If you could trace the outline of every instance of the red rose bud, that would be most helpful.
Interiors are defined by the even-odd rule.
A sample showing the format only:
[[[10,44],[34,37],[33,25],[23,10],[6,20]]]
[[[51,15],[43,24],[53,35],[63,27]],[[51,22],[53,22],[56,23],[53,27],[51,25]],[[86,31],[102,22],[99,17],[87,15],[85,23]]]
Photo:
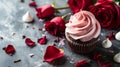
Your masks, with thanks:
[[[65,24],[64,20],[60,17],[54,17],[51,21],[47,22],[46,21],[45,27],[46,31],[47,31],[54,36],[59,36],[64,33],[65,29]]]
[[[36,8],[36,12],[38,12],[36,14],[38,18],[40,18],[44,19],[44,18],[52,16],[55,12],[55,9],[50,5],[44,5],[46,6],[41,6]]]
[[[31,1],[29,4],[30,7],[36,7],[37,6],[35,1]]]
[[[72,12],[75,13],[79,12],[80,10],[84,10],[87,9],[91,4],[92,6],[94,1],[92,0],[91,0],[68,0],[68,4]]]
[[[33,47],[34,45],[35,47],[35,42],[33,42],[30,38],[26,38],[25,42],[27,46]]]
[[[41,44],[46,44],[47,42],[46,36],[43,37],[39,39],[38,38],[38,43]]]
[[[5,47],[5,52],[8,54],[14,54],[15,53],[15,49],[13,45],[7,45],[9,46]]]
[[[103,0],[105,1],[102,0],[100,1],[99,1],[94,5],[90,6],[89,9],[95,16],[100,23],[102,28],[111,29],[116,29],[120,28],[120,18],[119,20],[120,16],[120,8],[117,4],[116,6],[116,3],[110,0]]]
[[[86,59],[82,59],[84,60],[81,60],[76,63],[76,67],[81,67],[88,62]]]
[[[48,46],[44,55],[44,60],[45,62],[49,62],[49,63],[62,57],[64,53],[65,52],[61,49],[59,49],[53,46]]]

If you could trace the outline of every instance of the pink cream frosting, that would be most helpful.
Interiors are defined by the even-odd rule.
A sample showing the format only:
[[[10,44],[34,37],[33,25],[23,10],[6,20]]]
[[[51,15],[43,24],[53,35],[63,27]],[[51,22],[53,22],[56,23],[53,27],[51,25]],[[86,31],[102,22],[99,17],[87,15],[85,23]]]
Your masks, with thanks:
[[[69,33],[69,36],[76,40],[80,39],[82,42],[85,42],[90,40],[94,38],[97,38],[99,36],[101,29],[100,25],[96,18],[95,17],[91,12],[85,11],[81,11],[75,14],[70,17],[69,23],[66,24],[66,30],[65,31],[68,35]]]

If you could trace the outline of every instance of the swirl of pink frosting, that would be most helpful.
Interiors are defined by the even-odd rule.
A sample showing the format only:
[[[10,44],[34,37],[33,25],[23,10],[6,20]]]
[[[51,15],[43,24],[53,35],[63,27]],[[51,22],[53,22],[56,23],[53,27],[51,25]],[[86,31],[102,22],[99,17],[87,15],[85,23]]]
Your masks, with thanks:
[[[81,11],[75,14],[70,17],[69,23],[66,24],[66,28],[65,32],[69,34],[69,36],[76,40],[79,39],[83,42],[89,41],[90,40],[94,38],[97,38],[99,36],[101,29],[100,25],[96,18],[95,17],[91,12],[87,11]]]

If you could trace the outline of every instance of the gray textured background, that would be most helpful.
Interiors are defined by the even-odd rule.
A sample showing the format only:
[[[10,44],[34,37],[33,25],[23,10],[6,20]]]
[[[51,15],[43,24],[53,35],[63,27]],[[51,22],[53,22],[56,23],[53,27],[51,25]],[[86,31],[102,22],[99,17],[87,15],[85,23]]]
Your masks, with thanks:
[[[0,67],[9,67],[7,66],[16,67],[75,67],[74,63],[78,62],[77,61],[82,59],[85,58],[90,59],[87,56],[79,54],[77,54],[73,52],[69,49],[67,45],[63,46],[59,46],[57,47],[61,48],[65,50],[65,55],[67,60],[65,64],[59,66],[53,65],[43,62],[43,55],[47,46],[53,43],[53,40],[56,38],[45,32],[37,30],[40,28],[43,28],[44,22],[39,22],[39,21],[35,15],[35,11],[34,8],[29,7],[28,4],[31,1],[29,0],[25,0],[25,2],[23,3],[20,2],[20,0],[0,0],[0,36],[4,38],[3,40],[0,40]],[[23,34],[24,35],[29,38],[30,38],[34,41],[37,42],[38,37],[39,38],[41,38],[44,33],[47,35],[48,43],[45,45],[39,45],[38,43],[36,44],[38,45],[33,48],[27,47],[24,41],[24,39],[22,39]],[[112,40],[113,44],[112,48],[108,49],[105,49],[100,46],[97,47],[97,50],[101,52],[109,57],[113,56],[114,54],[120,51],[120,42],[115,40]],[[34,17],[35,21],[36,22],[32,24],[28,24],[21,21],[22,17],[27,11],[31,11],[30,12]],[[10,56],[5,53],[2,49],[4,47],[9,44],[13,44],[16,49],[16,52],[14,56]],[[35,0],[36,1],[38,6],[39,6],[52,3],[54,0]],[[67,0],[55,0],[57,2],[57,3],[56,7],[63,6],[65,6],[67,4]],[[102,41],[108,33],[109,35],[111,31],[106,30],[102,29],[101,37],[101,41]],[[62,13],[59,15],[63,15],[70,12],[70,10],[68,9],[67,9],[59,11]],[[113,67],[120,67],[120,64],[114,63],[113,60],[109,60],[113,62]],[[21,62],[16,63],[12,62],[17,58],[20,58],[21,60]],[[92,67],[98,67],[96,62],[94,60],[92,63]],[[33,53],[36,55],[32,58],[28,55],[32,53]],[[112,50],[115,52],[113,53],[108,53],[108,50]],[[11,34],[16,33],[14,36]],[[29,28],[26,28],[26,26],[29,26]],[[113,32],[117,32],[119,31],[115,31]],[[99,43],[98,45],[100,45]],[[33,29],[34,28],[36,29]],[[58,43],[57,44],[58,46]]]

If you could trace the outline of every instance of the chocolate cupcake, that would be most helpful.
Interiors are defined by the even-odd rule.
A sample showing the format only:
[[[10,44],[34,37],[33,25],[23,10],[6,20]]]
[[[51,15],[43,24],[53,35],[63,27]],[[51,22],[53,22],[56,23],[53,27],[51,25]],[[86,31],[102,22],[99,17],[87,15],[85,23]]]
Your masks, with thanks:
[[[96,46],[96,44],[99,40],[99,36],[101,29],[99,22],[97,21],[95,17],[91,12],[87,11],[81,11],[75,14],[70,17],[69,23],[66,24],[66,28],[65,33],[66,39],[68,40],[69,44],[68,44],[73,51],[80,53],[88,53],[92,51],[93,51]]]

